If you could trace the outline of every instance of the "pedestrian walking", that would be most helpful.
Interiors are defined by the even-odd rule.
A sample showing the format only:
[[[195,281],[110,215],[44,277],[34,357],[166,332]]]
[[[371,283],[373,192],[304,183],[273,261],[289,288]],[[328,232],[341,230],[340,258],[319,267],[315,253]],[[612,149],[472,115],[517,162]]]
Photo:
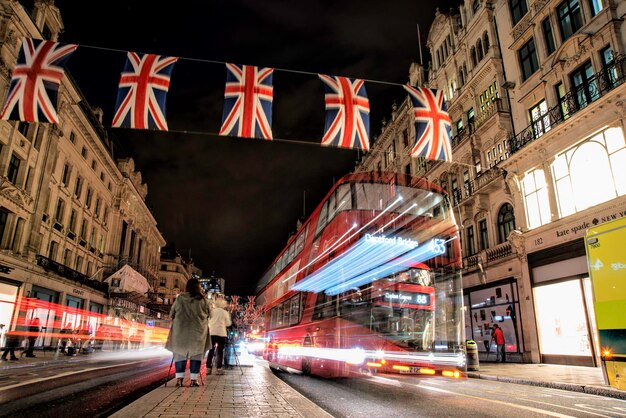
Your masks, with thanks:
[[[36,357],[33,352],[36,340],[40,331],[40,321],[38,317],[34,317],[36,318],[32,319],[28,327],[28,337],[27,335],[28,345],[25,354],[26,357]]]
[[[211,344],[210,336],[208,328],[210,311],[209,304],[204,295],[197,279],[193,278],[187,282],[186,292],[179,295],[172,306],[170,314],[172,321],[165,348],[173,353],[173,360],[175,364],[177,381],[176,386],[182,386],[186,369],[187,359],[189,357],[190,379],[190,387],[199,386],[197,382],[202,360]]]
[[[502,330],[497,324],[493,324],[493,338],[495,341],[497,347],[496,354],[496,363],[500,358],[503,363],[506,362],[505,338]]]
[[[72,324],[69,322],[65,324],[65,325],[60,331],[61,336],[60,339],[61,346],[60,351],[61,353],[66,354],[67,352],[66,350],[68,346],[68,342],[70,345],[72,344],[71,335],[73,332],[72,328]],[[73,352],[73,345],[71,348]]]
[[[5,344],[4,351],[1,357],[0,357],[2,361],[7,361],[7,356],[10,355],[10,360],[15,361],[20,360],[15,354],[15,348],[19,347],[20,341],[19,337],[15,331],[10,331],[6,333],[6,340]]]
[[[220,375],[223,374],[222,365],[223,365],[224,349],[227,337],[227,329],[232,323],[230,313],[224,309],[228,304],[225,300],[220,298],[215,300],[214,304],[214,308],[211,312],[209,326],[211,335],[212,345],[208,355],[206,368],[208,376],[212,372],[213,359],[215,355],[216,369],[217,369],[216,374]]]

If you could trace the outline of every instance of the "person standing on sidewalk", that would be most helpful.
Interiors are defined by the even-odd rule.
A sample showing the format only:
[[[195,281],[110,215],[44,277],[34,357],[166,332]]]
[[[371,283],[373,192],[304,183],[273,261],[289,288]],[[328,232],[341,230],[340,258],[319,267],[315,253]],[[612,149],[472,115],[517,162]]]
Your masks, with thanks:
[[[497,324],[493,324],[493,338],[495,341],[497,347],[496,356],[496,362],[498,362],[500,358],[503,363],[506,362],[505,340],[502,329]]]
[[[209,325],[212,340],[214,345],[212,345],[208,355],[206,369],[208,375],[212,373],[213,358],[215,355],[216,367],[217,369],[216,374],[220,375],[224,373],[222,369],[224,351],[227,335],[227,329],[232,323],[230,314],[224,309],[228,304],[225,300],[220,298],[214,302],[215,307],[211,313]]]
[[[36,318],[32,319],[28,327],[28,338],[27,336],[28,344],[25,354],[26,357],[36,357],[33,352],[36,340],[37,340],[40,329],[40,321],[38,317],[34,317]]]
[[[3,355],[2,353],[1,360],[3,361],[7,361],[7,355],[11,354],[10,355],[10,360],[15,361],[19,360],[19,358],[15,356],[15,350],[18,346],[19,348],[20,340],[18,336],[14,331],[10,331],[6,333],[6,340]]]
[[[171,309],[170,315],[172,319],[172,325],[166,343],[165,348],[173,353],[176,371],[177,386],[182,386],[188,357],[190,360],[190,388],[199,386],[197,382],[202,360],[205,354],[209,350],[211,343],[208,326],[210,311],[209,304],[203,293],[198,280],[193,278],[186,283],[186,292],[179,295],[176,299]]]

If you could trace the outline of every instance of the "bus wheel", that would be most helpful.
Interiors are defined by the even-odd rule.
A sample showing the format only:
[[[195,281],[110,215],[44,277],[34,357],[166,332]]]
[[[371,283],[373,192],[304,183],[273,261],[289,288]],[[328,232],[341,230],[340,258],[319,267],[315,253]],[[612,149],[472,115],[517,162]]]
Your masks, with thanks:
[[[304,375],[311,375],[311,361],[310,357],[306,356],[302,356],[302,371]],[[312,345],[310,337],[306,337],[303,346],[305,347],[309,347]]]

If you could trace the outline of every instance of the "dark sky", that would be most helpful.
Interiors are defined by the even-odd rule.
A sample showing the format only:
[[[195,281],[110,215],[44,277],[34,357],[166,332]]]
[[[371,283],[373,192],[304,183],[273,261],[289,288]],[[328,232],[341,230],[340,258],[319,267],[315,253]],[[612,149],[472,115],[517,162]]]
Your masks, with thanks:
[[[174,242],[179,251],[187,256],[191,248],[192,259],[208,275],[214,274],[226,280],[226,294],[253,294],[256,282],[285,245],[290,232],[295,230],[297,218],[310,214],[336,180],[353,169],[358,156],[356,151],[318,146],[324,126],[323,84],[314,75],[274,72],[273,133],[276,142],[216,136],[221,124],[225,76],[225,66],[204,61],[229,62],[400,83],[406,83],[410,62],[419,61],[416,24],[420,25],[423,43],[437,6],[443,11],[458,2],[395,0],[384,2],[377,0],[342,1],[322,0],[215,0],[164,2],[123,0],[92,1],[56,0],[66,28],[59,41],[106,48],[111,50],[78,48],[67,65],[90,105],[104,109],[104,125],[110,127],[120,74],[126,58],[124,50],[182,57],[174,67],[167,102],[168,132],[111,129],[123,155],[132,157],[148,186],[147,202],[167,243]],[[371,110],[371,139],[380,132],[380,120],[389,117],[391,102],[404,100],[403,88],[381,84],[366,83]]]

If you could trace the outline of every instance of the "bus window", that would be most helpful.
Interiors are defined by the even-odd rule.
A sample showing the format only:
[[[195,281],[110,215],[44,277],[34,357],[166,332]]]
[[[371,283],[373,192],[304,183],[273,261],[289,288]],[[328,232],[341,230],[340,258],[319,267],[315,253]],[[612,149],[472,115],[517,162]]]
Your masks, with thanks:
[[[351,188],[349,184],[344,184],[339,187],[336,192],[337,197],[336,202],[337,207],[336,212],[338,212],[352,209],[352,205]]]
[[[327,217],[328,219],[327,223],[329,223],[334,217],[336,213],[336,192],[332,194],[331,194],[328,201],[328,213]]]
[[[320,211],[316,231],[316,235],[320,233],[322,231],[326,224],[326,220],[328,209],[328,202],[325,202]]]
[[[317,299],[313,315],[313,319],[319,319],[331,317],[335,315],[335,297],[329,296],[322,292],[317,294]]]
[[[281,303],[283,315],[282,322],[282,326],[288,326],[290,323],[290,308],[289,301],[288,301]]]
[[[299,323],[300,319],[300,296],[298,295],[290,299],[290,317],[289,324],[292,325]]]
[[[306,238],[306,234],[307,230],[306,229],[301,233],[299,235],[296,241],[296,245],[295,253],[298,254],[301,252],[304,247],[304,243]]]

